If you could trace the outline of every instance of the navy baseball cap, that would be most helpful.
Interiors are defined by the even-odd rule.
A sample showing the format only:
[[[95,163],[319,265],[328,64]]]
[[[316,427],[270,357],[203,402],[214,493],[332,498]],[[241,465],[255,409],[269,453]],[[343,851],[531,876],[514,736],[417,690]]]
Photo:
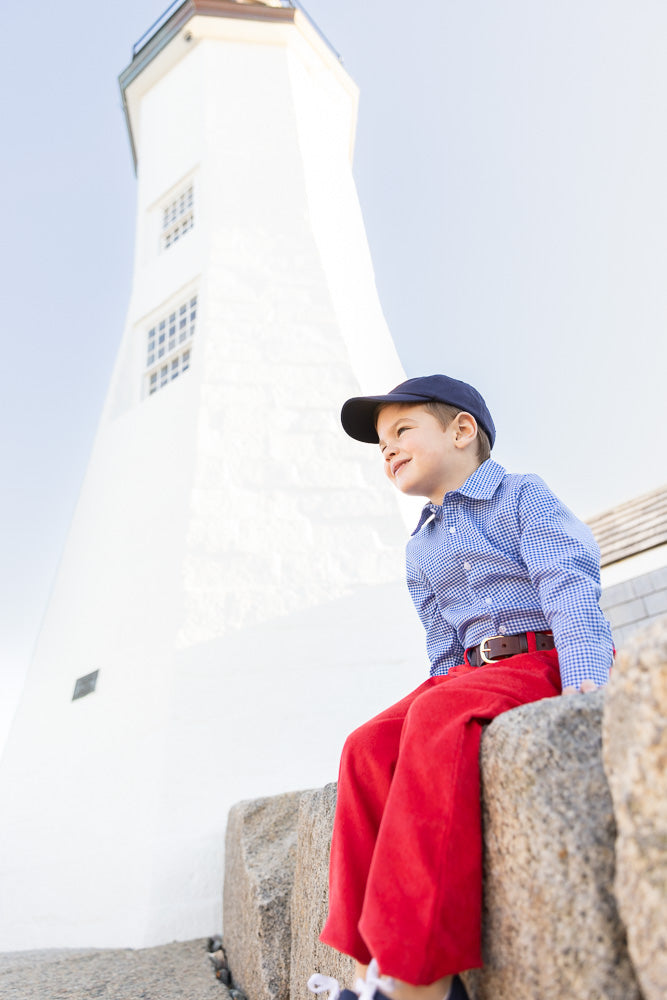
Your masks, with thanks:
[[[343,427],[347,434],[359,441],[377,444],[379,440],[375,426],[375,413],[379,404],[403,402],[417,404],[433,401],[445,403],[471,414],[486,433],[492,447],[495,440],[495,426],[483,397],[475,388],[466,383],[441,374],[407,379],[385,395],[356,397],[347,400],[342,407],[341,420]]]

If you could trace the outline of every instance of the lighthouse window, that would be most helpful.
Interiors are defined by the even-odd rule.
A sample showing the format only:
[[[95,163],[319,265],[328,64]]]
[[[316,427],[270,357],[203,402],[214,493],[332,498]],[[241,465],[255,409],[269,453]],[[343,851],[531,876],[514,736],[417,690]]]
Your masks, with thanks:
[[[85,696],[95,691],[99,670],[95,670],[95,671],[76,680],[72,700],[76,700]]]
[[[189,342],[194,334],[197,315],[197,296],[193,295],[173,308],[147,329],[146,375],[148,394],[151,395],[190,368],[191,352]]]
[[[192,183],[185,190],[163,207],[162,214],[161,244],[163,250],[168,249],[194,227],[194,195]]]

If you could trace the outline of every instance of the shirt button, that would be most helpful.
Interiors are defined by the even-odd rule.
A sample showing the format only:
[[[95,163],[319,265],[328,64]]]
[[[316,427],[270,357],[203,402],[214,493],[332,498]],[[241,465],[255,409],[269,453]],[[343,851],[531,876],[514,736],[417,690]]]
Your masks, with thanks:
[[[466,561],[463,565],[464,570],[468,571],[471,569],[471,565],[470,563]]]
[[[449,528],[449,532],[452,534],[456,533],[456,528],[453,526]]]
[[[492,604],[492,600],[490,597],[486,597],[488,598],[485,598],[485,602],[487,605],[491,605]]]
[[[504,635],[506,632],[507,631],[506,626],[502,625],[499,628],[499,633]]]

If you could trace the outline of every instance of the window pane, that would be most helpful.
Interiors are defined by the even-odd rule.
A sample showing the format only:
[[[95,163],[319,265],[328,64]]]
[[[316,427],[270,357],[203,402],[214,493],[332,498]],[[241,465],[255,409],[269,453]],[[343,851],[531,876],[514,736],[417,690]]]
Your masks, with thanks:
[[[194,204],[194,190],[191,183],[187,188],[178,193],[162,210],[162,248],[166,250],[179,240],[182,236],[193,228],[194,222],[193,208]]]
[[[149,395],[166,385],[190,367],[190,349],[177,353],[178,349],[177,345],[181,344],[194,334],[194,325],[196,316],[197,296],[196,295],[179,304],[147,330],[147,366],[150,370],[157,360],[162,359],[160,367],[154,371],[147,373]]]

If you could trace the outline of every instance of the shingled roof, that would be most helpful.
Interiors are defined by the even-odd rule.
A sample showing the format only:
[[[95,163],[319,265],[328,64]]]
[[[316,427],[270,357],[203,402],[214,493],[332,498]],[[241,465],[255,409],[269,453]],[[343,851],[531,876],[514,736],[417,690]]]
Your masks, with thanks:
[[[587,521],[601,550],[601,566],[606,566],[660,545],[667,543],[667,485],[622,504],[592,518]]]

